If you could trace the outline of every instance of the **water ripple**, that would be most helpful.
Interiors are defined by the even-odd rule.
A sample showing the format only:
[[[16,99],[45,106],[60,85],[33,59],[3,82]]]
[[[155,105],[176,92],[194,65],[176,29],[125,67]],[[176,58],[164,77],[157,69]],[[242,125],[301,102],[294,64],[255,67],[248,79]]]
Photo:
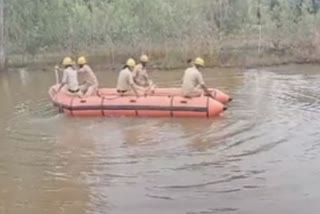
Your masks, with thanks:
[[[28,213],[85,213],[153,213],[152,208],[161,213],[255,213],[270,205],[283,211],[288,207],[296,208],[306,204],[316,206],[318,202],[309,200],[318,198],[317,185],[319,154],[320,150],[318,124],[320,116],[318,87],[320,78],[316,68],[290,66],[282,68],[270,68],[245,70],[219,69],[208,70],[205,74],[207,85],[212,85],[229,93],[234,99],[223,117],[212,119],[141,118],[70,118],[59,115],[49,102],[46,92],[47,88],[54,81],[54,76],[46,74],[33,75],[29,72],[28,83],[33,81],[40,84],[18,84],[14,74],[5,81],[1,79],[0,93],[5,101],[0,110],[0,132],[1,136],[0,151],[0,184],[4,187],[0,194],[0,211],[4,207],[24,209]],[[180,84],[175,80],[181,77],[183,70],[155,73],[155,81],[161,85],[172,86]],[[100,72],[101,84],[112,85],[117,78],[116,73]],[[11,90],[11,85],[15,85],[17,89]]]

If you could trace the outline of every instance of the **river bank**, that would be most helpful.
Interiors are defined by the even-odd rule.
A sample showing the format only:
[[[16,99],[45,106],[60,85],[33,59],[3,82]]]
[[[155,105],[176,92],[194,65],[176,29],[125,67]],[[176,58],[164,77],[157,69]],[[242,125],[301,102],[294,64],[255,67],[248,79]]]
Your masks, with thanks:
[[[77,56],[82,55],[89,56],[90,62],[94,64],[103,64],[108,69],[117,69],[129,57],[138,58],[143,52],[151,56],[152,64],[155,68],[168,69],[185,67],[187,59],[200,55],[205,58],[207,66],[232,67],[253,67],[293,63],[311,63],[320,61],[320,14],[319,10],[320,4],[315,1],[256,1],[252,0],[218,1],[190,1],[187,5],[185,0],[168,1],[158,0],[146,3],[145,1],[116,1],[94,2],[80,1],[70,5],[66,0],[44,4],[39,4],[35,1],[28,1],[29,12],[22,7],[20,1],[12,1],[6,6],[9,11],[6,15],[4,28],[6,36],[0,48],[8,57],[8,67],[26,67],[34,66],[45,70],[60,62],[65,55]]]
[[[195,49],[191,47],[187,49],[182,50],[172,44],[162,48],[155,46],[144,52],[141,48],[135,49],[127,49],[123,47],[111,50],[105,50],[101,47],[92,49],[88,51],[79,51],[71,53],[60,52],[51,52],[41,53],[34,56],[19,54],[8,56],[8,68],[26,68],[38,70],[51,70],[54,65],[60,64],[64,56],[71,56],[75,59],[81,55],[87,56],[91,65],[98,65],[107,70],[118,70],[123,64],[127,58],[132,57],[138,60],[141,53],[145,53],[149,55],[151,60],[150,67],[154,69],[160,69],[164,70],[169,69],[185,68],[188,65],[187,60],[201,55],[206,60],[206,67],[219,67],[223,68],[234,67],[247,68],[264,67],[289,64],[316,64],[320,63],[320,50],[317,46],[307,47],[303,47],[273,48],[267,45],[260,47],[256,45],[246,43],[242,45],[228,44],[224,44],[219,47],[215,47],[203,49]]]

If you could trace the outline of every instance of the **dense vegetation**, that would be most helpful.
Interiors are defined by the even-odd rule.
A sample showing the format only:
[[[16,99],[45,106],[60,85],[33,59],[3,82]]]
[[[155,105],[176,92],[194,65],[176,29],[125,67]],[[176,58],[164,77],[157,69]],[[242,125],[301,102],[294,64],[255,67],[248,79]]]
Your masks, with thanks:
[[[318,54],[320,45],[320,23],[319,0],[23,0],[0,0],[4,2],[4,29],[5,39],[4,43],[6,55],[24,55],[33,56],[54,53],[78,54],[82,53],[100,54],[113,59],[117,56],[126,56],[130,54],[150,53],[156,58],[166,59],[168,63],[177,59],[182,60],[198,54],[204,55],[208,58],[215,59],[221,58],[224,51],[228,50],[232,53],[248,50],[254,54],[275,51],[298,56],[306,59]]]

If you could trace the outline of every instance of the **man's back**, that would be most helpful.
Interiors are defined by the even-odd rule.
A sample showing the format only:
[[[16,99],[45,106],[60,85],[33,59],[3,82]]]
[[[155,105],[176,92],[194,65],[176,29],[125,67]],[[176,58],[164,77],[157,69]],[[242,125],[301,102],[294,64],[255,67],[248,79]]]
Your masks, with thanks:
[[[77,71],[74,69],[70,67],[69,67],[65,69],[64,68],[63,74],[63,78],[62,82],[66,83],[68,87],[68,89],[73,90],[75,91],[79,89],[79,85],[77,77]]]
[[[182,88],[183,93],[186,94],[193,92],[193,90],[200,86],[200,85],[204,85],[204,81],[202,75],[199,70],[198,70],[194,67],[186,69],[186,70],[183,77]]]
[[[90,66],[86,65],[84,65],[80,70],[79,68],[79,72],[82,80],[87,83],[91,85],[99,86],[98,85],[98,81],[96,77],[96,76],[92,70]]]
[[[117,89],[122,91],[126,91],[130,90],[130,85],[134,84],[133,83],[133,77],[131,71],[127,68],[122,70],[121,70],[118,77],[117,88]]]

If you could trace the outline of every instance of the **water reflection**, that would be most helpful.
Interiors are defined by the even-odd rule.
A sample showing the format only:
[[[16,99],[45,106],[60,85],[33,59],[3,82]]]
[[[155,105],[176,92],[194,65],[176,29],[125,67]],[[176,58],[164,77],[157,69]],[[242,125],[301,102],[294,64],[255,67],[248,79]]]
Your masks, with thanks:
[[[22,86],[26,86],[29,80],[29,74],[27,70],[23,68],[22,68],[18,70],[19,72],[19,74]]]

